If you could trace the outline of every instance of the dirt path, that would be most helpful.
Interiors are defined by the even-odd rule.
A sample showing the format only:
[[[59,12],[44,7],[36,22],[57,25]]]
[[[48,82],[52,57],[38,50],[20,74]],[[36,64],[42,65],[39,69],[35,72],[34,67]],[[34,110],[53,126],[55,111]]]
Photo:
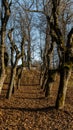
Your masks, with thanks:
[[[51,97],[47,99],[44,98],[44,94],[41,90],[40,92],[39,86],[21,86],[21,89],[16,91],[15,93],[11,98],[10,100],[5,99],[6,87],[8,86],[5,86],[1,96],[0,99],[0,130],[72,130],[73,128],[73,108],[73,100],[72,102],[73,96],[71,100],[70,97],[69,92],[67,95],[67,101],[66,107],[63,111],[59,111],[55,110],[54,106],[55,100],[55,94]],[[52,91],[55,92],[55,90]],[[70,93],[71,94],[73,93],[71,93],[73,90]]]
[[[21,86],[20,89],[15,92],[15,94],[13,94],[10,100],[6,99],[7,86],[9,85],[5,84],[1,95],[0,96],[0,130],[73,130],[73,88],[72,86],[68,88],[66,100],[66,104],[64,110],[60,111],[59,109],[58,111],[54,108],[55,104],[55,103],[57,92],[56,84],[54,84],[52,92],[52,96],[47,99],[44,96],[44,94],[41,89],[40,91],[40,86],[35,84],[31,85],[29,85]]]

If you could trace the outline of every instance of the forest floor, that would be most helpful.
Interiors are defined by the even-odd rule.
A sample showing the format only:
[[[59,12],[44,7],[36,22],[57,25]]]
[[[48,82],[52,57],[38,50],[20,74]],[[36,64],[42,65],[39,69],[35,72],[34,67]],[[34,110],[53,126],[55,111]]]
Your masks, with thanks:
[[[39,73],[34,71],[35,72],[25,72],[24,71],[25,75],[23,73],[20,89],[16,90],[14,94],[11,96],[10,100],[6,99],[6,95],[8,87],[7,80],[6,81],[3,88],[2,93],[0,96],[0,130],[73,130],[73,77],[71,77],[71,79],[69,83],[67,93],[65,106],[63,110],[56,110],[55,108],[55,104],[58,88],[57,89],[58,79],[59,81],[58,76],[53,86],[51,97],[45,98],[44,93],[40,88],[39,83]],[[26,74],[26,79],[25,77]]]

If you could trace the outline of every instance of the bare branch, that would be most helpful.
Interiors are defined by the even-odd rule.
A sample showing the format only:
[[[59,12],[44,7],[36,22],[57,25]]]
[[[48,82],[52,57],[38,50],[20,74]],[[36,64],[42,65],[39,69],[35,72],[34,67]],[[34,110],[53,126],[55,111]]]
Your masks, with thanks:
[[[14,42],[12,37],[12,33],[13,29],[11,29],[10,31],[9,29],[8,36],[8,37],[10,41],[10,43],[12,47],[16,52],[18,55],[20,52],[18,49],[18,48]]]
[[[24,11],[29,12],[37,13],[41,13],[45,15],[48,15],[42,10],[36,10],[38,9],[34,10],[30,10],[30,8],[26,9],[28,8],[24,8],[17,0],[17,3],[21,6]]]

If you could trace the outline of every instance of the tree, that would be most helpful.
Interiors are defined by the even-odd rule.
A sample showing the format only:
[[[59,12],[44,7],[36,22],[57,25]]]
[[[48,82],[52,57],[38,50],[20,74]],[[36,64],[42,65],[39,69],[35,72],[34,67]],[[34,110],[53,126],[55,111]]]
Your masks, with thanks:
[[[22,56],[22,53],[18,50],[17,46],[13,40],[12,37],[12,33],[13,29],[11,29],[8,34],[8,35],[10,42],[11,45],[13,50],[15,50],[16,54],[15,58],[15,62],[14,62],[12,67],[11,70],[11,75],[10,82],[7,94],[6,98],[7,97],[9,99],[11,97],[12,91],[13,93],[16,87],[16,78],[15,80],[16,75],[17,65],[19,60]]]
[[[6,76],[5,67],[4,61],[4,57],[5,49],[4,51],[5,45],[5,41],[6,33],[6,29],[7,23],[9,19],[11,12],[10,10],[11,2],[10,3],[6,0],[1,1],[2,3],[1,17],[1,60],[0,58],[1,62],[1,70],[0,83],[0,94],[3,86],[3,84]]]
[[[51,74],[49,73],[50,69],[50,66],[51,54],[53,50],[53,46],[50,39],[49,28],[48,24],[47,23],[46,32],[46,38],[45,43],[46,41],[45,46],[45,47],[43,59],[43,65],[42,69],[43,67],[42,71],[43,70],[42,74],[43,72],[41,79],[41,88],[43,88],[45,92],[45,95],[47,98],[48,94],[50,94],[50,90],[48,90],[52,87],[50,85],[52,81],[51,80]]]
[[[53,35],[51,35],[53,39],[54,39],[58,46],[59,53],[60,67],[60,80],[59,87],[58,96],[56,102],[56,108],[61,109],[64,107],[66,95],[67,87],[69,79],[70,79],[72,68],[70,65],[69,62],[71,62],[70,60],[68,63],[66,60],[66,54],[68,54],[69,59],[70,59],[70,55],[71,51],[70,52],[68,47],[67,49],[67,44],[64,43],[64,40],[62,32],[60,28],[59,23],[58,16],[59,18],[58,11],[58,7],[60,3],[58,2],[60,1],[54,1],[52,0],[52,4],[53,6],[52,11],[52,15],[54,22],[51,22],[49,15],[48,17],[47,17],[49,25],[50,25],[51,29],[51,34]],[[70,40],[72,36],[71,36],[73,32],[73,28],[70,33],[71,33],[70,38],[69,36],[68,41],[69,47],[71,43],[70,44],[69,38]],[[70,68],[69,70],[67,67],[66,69],[65,64],[67,65],[69,64]],[[71,45],[70,50],[73,48]],[[68,51],[69,53],[65,53]],[[72,57],[73,55],[73,54],[71,55]]]
[[[56,108],[61,109],[64,107],[65,102],[66,94],[68,83],[69,80],[71,75],[73,62],[73,28],[72,28],[67,37],[68,38],[66,48],[67,46],[65,54],[65,63],[64,64],[62,63],[60,70],[60,81],[58,93],[56,103]]]

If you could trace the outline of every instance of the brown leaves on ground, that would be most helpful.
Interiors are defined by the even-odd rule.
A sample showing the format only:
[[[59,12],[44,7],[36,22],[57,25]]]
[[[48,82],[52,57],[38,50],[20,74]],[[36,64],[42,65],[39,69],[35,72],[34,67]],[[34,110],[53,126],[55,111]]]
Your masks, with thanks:
[[[73,86],[70,86],[68,88],[65,107],[63,110],[56,110],[54,106],[55,106],[56,97],[57,93],[57,82],[55,81],[51,95],[52,96],[47,98],[47,100],[44,96],[44,92],[41,90],[39,85],[38,84],[39,75],[37,72],[35,75],[35,70],[32,75],[32,73],[28,74],[26,72],[27,77],[26,80],[24,80],[25,78],[24,74],[22,77],[22,80],[20,89],[15,91],[15,92],[12,96],[10,100],[9,100],[5,98],[8,86],[8,84],[5,84],[1,95],[0,96],[0,130],[73,130]],[[32,85],[30,84],[26,84],[26,81],[28,81],[32,83]],[[36,80],[36,83],[32,82]],[[31,81],[29,80],[30,78],[31,80]],[[72,81],[73,80],[69,81],[72,82]],[[68,84],[70,85],[70,83]]]

